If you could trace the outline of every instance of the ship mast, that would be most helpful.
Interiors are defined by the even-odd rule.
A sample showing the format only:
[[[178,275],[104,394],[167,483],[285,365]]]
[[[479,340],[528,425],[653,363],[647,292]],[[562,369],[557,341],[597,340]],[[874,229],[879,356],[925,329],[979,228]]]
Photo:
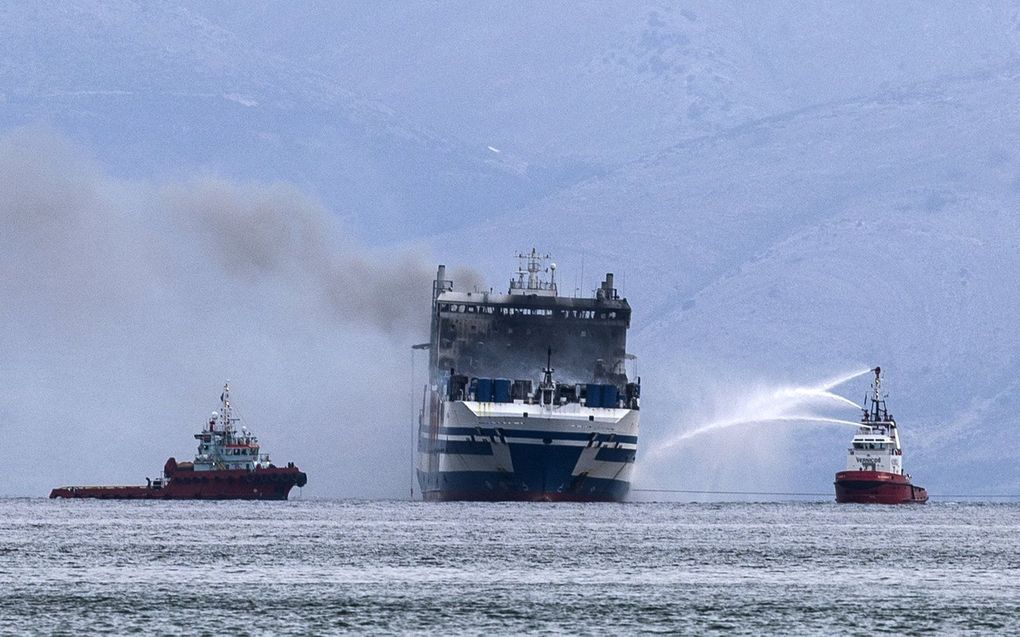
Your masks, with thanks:
[[[900,448],[899,436],[894,418],[889,413],[882,392],[881,368],[877,367],[872,370],[875,374],[870,409],[865,409],[862,426],[868,427],[871,431],[886,435],[893,439],[896,450]]]
[[[875,374],[875,378],[873,384],[872,411],[873,409],[873,420],[878,421],[879,419],[879,409],[881,398],[881,368],[878,366],[872,370]]]
[[[221,396],[221,412],[223,423],[224,432],[232,435],[235,429],[233,425],[241,419],[232,417],[232,412],[230,400],[230,394],[229,379],[224,384],[223,392]]]
[[[556,263],[551,263],[544,271],[550,274],[550,278],[547,282],[541,275],[543,271],[543,262],[551,259],[550,254],[540,255],[534,247],[529,253],[516,253],[517,258],[522,262],[516,273],[517,279],[511,279],[509,293],[542,296],[557,296],[557,285],[555,277]]]
[[[221,413],[224,425],[224,431],[229,430],[231,421],[229,387],[229,380],[225,382],[223,392],[221,395]]]
[[[543,371],[543,379],[540,385],[540,390],[542,398],[542,404],[553,404],[555,385],[553,378],[553,369],[551,366],[551,357],[552,347],[547,347],[547,364]]]
[[[875,379],[873,383],[873,394],[871,398],[871,409],[870,417],[873,422],[889,422],[892,420],[889,416],[884,399],[881,392],[881,368],[877,367],[872,370],[875,375]]]

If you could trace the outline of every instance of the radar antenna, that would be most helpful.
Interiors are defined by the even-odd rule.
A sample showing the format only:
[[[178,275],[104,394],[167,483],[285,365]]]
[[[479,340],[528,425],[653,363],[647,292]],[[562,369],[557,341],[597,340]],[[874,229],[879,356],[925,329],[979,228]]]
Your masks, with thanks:
[[[549,254],[541,255],[533,247],[530,253],[518,253],[514,255],[521,261],[516,274],[516,280],[511,279],[510,286],[510,294],[521,294],[543,296],[557,296],[557,287],[555,276],[556,264],[551,262],[547,268],[542,263],[551,259]],[[541,275],[548,272],[550,278],[547,282]]]

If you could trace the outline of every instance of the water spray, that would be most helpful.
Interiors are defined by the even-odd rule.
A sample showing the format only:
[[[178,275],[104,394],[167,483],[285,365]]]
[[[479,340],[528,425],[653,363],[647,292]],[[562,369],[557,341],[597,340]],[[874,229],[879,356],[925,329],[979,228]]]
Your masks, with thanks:
[[[838,402],[843,403],[856,409],[862,409],[862,406],[853,401],[842,396],[819,388],[792,388],[776,391],[775,398],[791,398],[795,399],[806,398],[821,398],[834,400]]]
[[[849,375],[833,379],[823,384],[820,388],[821,390],[826,391],[830,390],[849,381],[859,377],[873,372],[875,368],[868,368],[863,370],[855,372]]]
[[[704,434],[736,426],[758,423],[777,422],[828,424],[844,426],[861,427],[859,422],[809,414],[788,413],[792,410],[823,402],[834,402],[857,409],[863,408],[855,402],[830,391],[836,387],[873,371],[872,369],[866,369],[825,381],[819,385],[811,387],[783,387],[766,394],[753,397],[732,416],[705,424],[680,434],[660,444],[649,454],[653,457],[659,457],[675,448],[688,439]]]

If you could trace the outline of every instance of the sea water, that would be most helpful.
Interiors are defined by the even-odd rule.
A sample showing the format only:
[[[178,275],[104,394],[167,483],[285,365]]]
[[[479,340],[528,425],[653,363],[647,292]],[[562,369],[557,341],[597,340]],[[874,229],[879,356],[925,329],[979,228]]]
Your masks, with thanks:
[[[780,633],[785,634],[1020,633],[1020,505],[935,503],[910,506],[837,505],[830,502],[747,503],[503,504],[340,501],[208,502],[51,501],[44,499],[0,499],[0,632],[12,634],[164,633],[209,634],[327,634],[340,632],[466,634]]]

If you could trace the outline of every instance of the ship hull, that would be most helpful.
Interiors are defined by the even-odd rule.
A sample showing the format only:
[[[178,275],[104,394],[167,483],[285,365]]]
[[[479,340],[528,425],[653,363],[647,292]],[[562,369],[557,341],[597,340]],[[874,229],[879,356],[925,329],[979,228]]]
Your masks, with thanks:
[[[924,488],[913,485],[906,475],[877,471],[844,471],[836,474],[834,485],[837,503],[913,504],[927,503],[928,495]]]
[[[545,502],[619,502],[624,500],[630,488],[629,471],[626,479],[583,475],[585,463],[580,452],[572,448],[511,448],[510,453],[515,459],[515,471],[454,470],[437,472],[430,475],[419,472],[419,482],[426,486],[422,496],[425,501],[522,501]],[[478,458],[469,459],[450,457],[450,465],[462,464],[461,460],[477,463]]]
[[[425,434],[419,441],[419,464],[417,473],[423,499],[427,501],[538,501],[619,502],[624,500],[629,490],[637,446],[638,411],[623,409],[586,409],[578,406],[542,417],[521,418],[523,405],[498,406],[456,401],[446,404],[444,426],[437,428],[435,435]]]
[[[286,500],[293,486],[304,486],[307,481],[306,474],[293,467],[272,467],[268,469],[244,470],[191,471],[180,471],[169,478],[169,483],[162,487],[142,486],[75,486],[59,487],[52,490],[49,497],[54,498],[177,500],[195,499],[206,500]]]

